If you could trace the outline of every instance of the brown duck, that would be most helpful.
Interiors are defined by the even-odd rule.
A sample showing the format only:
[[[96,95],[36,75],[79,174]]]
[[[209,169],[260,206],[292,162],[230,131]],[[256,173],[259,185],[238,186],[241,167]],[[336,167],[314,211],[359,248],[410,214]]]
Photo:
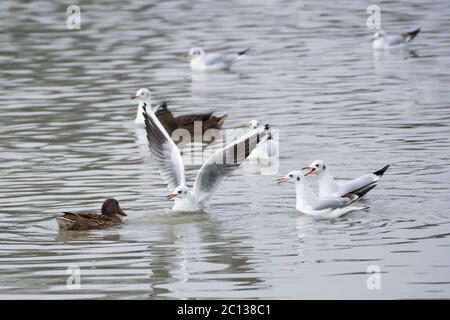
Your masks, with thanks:
[[[117,200],[113,199],[106,199],[101,208],[101,214],[89,212],[81,212],[77,213],[69,212],[64,212],[63,216],[56,217],[60,229],[67,230],[96,230],[114,226],[121,224],[125,216],[128,216],[121,209]]]
[[[174,130],[179,129],[184,129],[190,132],[192,136],[194,133],[194,122],[198,121],[202,123],[202,134],[209,129],[221,129],[222,126],[227,116],[228,115],[224,115],[220,117],[213,116],[213,113],[196,114],[184,115],[174,117],[172,113],[168,108],[166,101],[157,106],[155,114],[158,119],[161,123],[170,136]]]

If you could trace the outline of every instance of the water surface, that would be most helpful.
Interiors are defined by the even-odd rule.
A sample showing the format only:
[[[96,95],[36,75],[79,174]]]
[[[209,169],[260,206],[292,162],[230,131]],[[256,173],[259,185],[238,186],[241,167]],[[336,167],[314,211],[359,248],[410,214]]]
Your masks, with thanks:
[[[0,184],[0,298],[53,298],[151,298],[290,298],[450,298],[449,142],[450,60],[448,1],[382,2],[382,26],[389,32],[402,32],[422,26],[423,30],[407,50],[373,54],[366,25],[366,3],[358,1],[233,1],[162,1],[126,0],[113,5],[106,1],[82,1],[82,30],[66,30],[65,1],[10,1],[0,2]],[[206,214],[185,215],[166,212],[171,205],[163,199],[167,192],[133,124],[137,105],[128,98],[142,87],[150,87],[155,101],[167,100],[174,113],[213,111],[229,115],[224,128],[244,128],[252,118],[280,129],[280,175],[323,158],[339,179],[353,177],[392,164],[379,186],[362,202],[371,208],[336,220],[318,220],[296,212],[293,186],[276,186],[275,175],[257,175],[238,170],[222,184]],[[59,233],[54,216],[66,210],[97,209],[106,197],[117,197],[130,217],[124,225],[109,230],[77,233]],[[251,56],[239,62],[230,72],[192,76],[184,56],[191,46],[201,46],[210,51],[234,51],[253,47]],[[381,271],[381,290],[367,290],[367,267],[377,265]],[[66,288],[68,266],[79,266],[82,276],[80,291]],[[193,181],[199,165],[187,168],[188,181]]]

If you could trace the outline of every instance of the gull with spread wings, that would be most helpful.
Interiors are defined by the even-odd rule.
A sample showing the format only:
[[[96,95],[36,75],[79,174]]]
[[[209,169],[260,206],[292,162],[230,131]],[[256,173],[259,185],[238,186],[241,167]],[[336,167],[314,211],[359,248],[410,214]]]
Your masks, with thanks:
[[[206,208],[214,193],[218,188],[222,180],[242,164],[259,143],[268,133],[270,129],[268,125],[263,128],[256,129],[233,141],[217,151],[213,154],[204,162],[197,175],[196,180],[192,189],[186,186],[186,179],[184,169],[184,165],[180,151],[163,127],[152,111],[147,112],[147,108],[143,108],[143,113],[147,134],[148,141],[150,150],[159,169],[163,180],[168,184],[168,188],[173,192],[167,196],[168,200],[175,199],[175,204],[172,209],[174,211],[197,212],[202,211]]]

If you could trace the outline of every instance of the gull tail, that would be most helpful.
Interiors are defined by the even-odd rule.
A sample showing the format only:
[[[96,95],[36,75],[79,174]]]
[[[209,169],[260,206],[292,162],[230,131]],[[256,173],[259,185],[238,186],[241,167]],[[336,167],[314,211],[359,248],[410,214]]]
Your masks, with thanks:
[[[420,32],[421,28],[419,28],[411,32],[407,32],[402,34],[402,35],[406,42],[410,42],[411,41],[416,37],[419,32]]]
[[[381,169],[377,171],[376,171],[372,173],[379,177],[381,177],[390,166],[391,165],[387,165],[385,166]]]
[[[251,48],[247,48],[243,50],[239,52],[238,51],[238,56],[242,56],[243,55],[248,54],[248,52],[249,52]]]

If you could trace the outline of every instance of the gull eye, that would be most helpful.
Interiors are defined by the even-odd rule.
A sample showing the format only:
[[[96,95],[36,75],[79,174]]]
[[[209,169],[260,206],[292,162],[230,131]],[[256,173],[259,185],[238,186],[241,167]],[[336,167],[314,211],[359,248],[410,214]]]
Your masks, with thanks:
[[[181,194],[182,193],[181,189],[179,192],[178,190],[178,194]]]
[[[323,169],[326,169],[326,167],[327,166],[323,165]]]
[[[291,178],[293,178],[293,175],[291,174],[288,176]]]
[[[297,181],[300,181],[300,177],[297,177]]]
[[[319,164],[314,165],[318,168],[319,166]]]

